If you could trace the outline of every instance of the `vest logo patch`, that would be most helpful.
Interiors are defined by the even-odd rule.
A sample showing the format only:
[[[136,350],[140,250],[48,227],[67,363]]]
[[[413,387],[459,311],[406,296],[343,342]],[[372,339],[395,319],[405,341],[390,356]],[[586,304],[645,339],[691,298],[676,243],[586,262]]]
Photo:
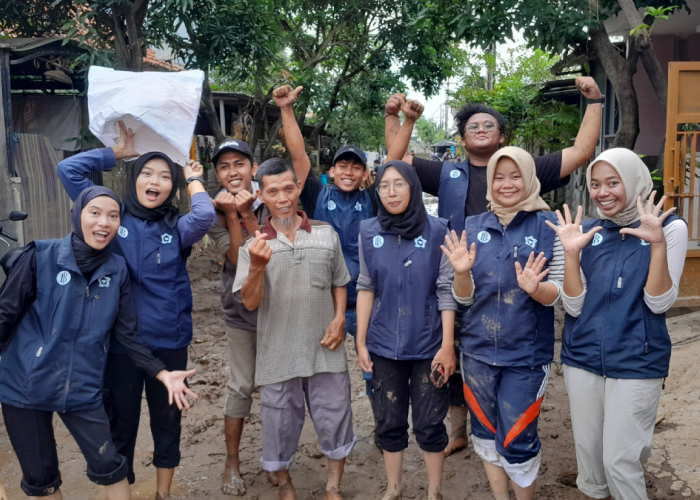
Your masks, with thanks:
[[[461,174],[460,170],[456,169],[454,169],[450,171],[450,177],[454,179],[458,178]]]
[[[643,240],[641,240],[641,245],[644,246],[648,246],[651,244]]]
[[[383,246],[384,242],[384,238],[381,236],[375,236],[373,239],[373,245],[375,248],[379,248]]]
[[[603,242],[603,237],[601,234],[597,233],[596,233],[593,238],[592,242],[592,246],[596,246]]]
[[[333,200],[329,200],[327,207],[329,211],[330,209],[331,211],[336,209],[336,204]]]
[[[477,238],[478,241],[484,244],[488,243],[490,241],[491,237],[490,233],[487,231],[482,231],[478,233]]]
[[[108,288],[110,284],[111,278],[109,277],[103,277],[98,280],[99,287]]]
[[[68,284],[71,280],[71,276],[69,272],[67,271],[62,271],[57,274],[56,279],[57,283],[62,286],[64,286]]]
[[[165,232],[162,236],[161,234],[161,243],[164,244],[170,244],[172,241],[172,236],[166,233]]]
[[[529,237],[525,237],[525,243],[529,246],[534,249],[536,245],[537,241],[537,239],[532,236],[527,236]]]
[[[425,249],[427,241],[421,236],[418,237],[414,239],[414,243],[416,248],[420,248]]]
[[[356,211],[360,211],[362,210],[362,206],[360,202],[358,202],[360,201],[356,202],[355,209]]]
[[[122,238],[127,238],[129,233],[128,229],[122,226],[120,226],[118,230],[118,235]]]

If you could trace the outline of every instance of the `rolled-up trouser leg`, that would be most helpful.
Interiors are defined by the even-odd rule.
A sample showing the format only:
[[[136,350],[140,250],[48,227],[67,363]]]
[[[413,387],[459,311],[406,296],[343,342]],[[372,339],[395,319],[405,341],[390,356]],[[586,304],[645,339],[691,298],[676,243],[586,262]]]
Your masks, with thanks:
[[[357,441],[353,431],[353,424],[351,404],[351,383],[348,371],[341,373],[317,373],[306,379],[304,386],[310,415],[321,446],[321,450],[329,459],[338,460],[347,457]]]
[[[231,418],[246,418],[250,413],[253,401],[253,396],[256,352],[257,332],[238,329],[226,326],[226,331],[230,371],[230,375],[227,385],[227,392],[224,411],[225,415]]]
[[[294,460],[305,419],[305,411],[304,378],[298,377],[279,383],[261,386],[261,404],[260,416],[262,421],[263,441],[263,446],[261,462],[264,470],[269,471],[288,470]]]

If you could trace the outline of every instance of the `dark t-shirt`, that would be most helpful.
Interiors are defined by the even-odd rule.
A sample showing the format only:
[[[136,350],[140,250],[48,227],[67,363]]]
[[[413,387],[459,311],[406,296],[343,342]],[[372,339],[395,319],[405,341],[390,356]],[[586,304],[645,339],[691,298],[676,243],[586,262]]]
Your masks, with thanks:
[[[315,219],[315,210],[318,198],[324,186],[310,171],[299,198],[304,211],[309,219]],[[377,212],[376,197],[374,194],[375,189],[373,185],[367,188],[370,192],[370,198],[372,202],[372,212],[374,216]]]
[[[465,207],[465,217],[480,214],[486,212],[488,203],[486,197],[487,193],[486,166],[476,166],[469,163],[469,181],[466,206]],[[541,195],[568,184],[570,177],[560,178],[562,159],[562,151],[535,158],[537,175],[541,185]],[[414,157],[413,163],[424,192],[437,196],[439,191],[441,170],[444,162],[440,161],[432,161]]]

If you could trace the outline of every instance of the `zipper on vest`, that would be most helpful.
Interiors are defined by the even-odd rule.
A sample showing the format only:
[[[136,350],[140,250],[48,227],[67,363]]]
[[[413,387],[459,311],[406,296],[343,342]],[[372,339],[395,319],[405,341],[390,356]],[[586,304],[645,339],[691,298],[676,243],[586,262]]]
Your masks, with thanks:
[[[513,251],[513,255],[514,259],[517,259],[517,255],[518,247],[519,246],[515,245]]]
[[[160,252],[158,252],[157,257],[157,264],[160,265],[161,263],[161,257]]]
[[[398,235],[398,243],[400,246],[401,242],[401,235]]]
[[[86,288],[86,297],[89,297],[89,284]]]
[[[622,277],[621,275],[618,279],[617,286],[618,289],[622,288]]]
[[[40,357],[43,351],[43,346],[39,348],[36,354],[37,359],[39,357]]]

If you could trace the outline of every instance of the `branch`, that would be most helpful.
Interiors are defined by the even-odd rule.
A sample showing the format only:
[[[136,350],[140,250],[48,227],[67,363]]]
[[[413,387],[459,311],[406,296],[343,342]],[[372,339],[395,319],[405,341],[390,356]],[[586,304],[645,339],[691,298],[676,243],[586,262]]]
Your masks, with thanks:
[[[314,55],[304,63],[304,67],[309,68],[313,68],[328,57],[325,52],[338,33],[340,31],[346,26],[352,17],[352,13],[349,12],[337,25],[333,27],[323,41]]]
[[[592,52],[588,52],[584,53],[574,53],[564,58],[553,65],[550,69],[550,73],[555,76],[564,69],[587,62],[596,58],[596,54]]]

